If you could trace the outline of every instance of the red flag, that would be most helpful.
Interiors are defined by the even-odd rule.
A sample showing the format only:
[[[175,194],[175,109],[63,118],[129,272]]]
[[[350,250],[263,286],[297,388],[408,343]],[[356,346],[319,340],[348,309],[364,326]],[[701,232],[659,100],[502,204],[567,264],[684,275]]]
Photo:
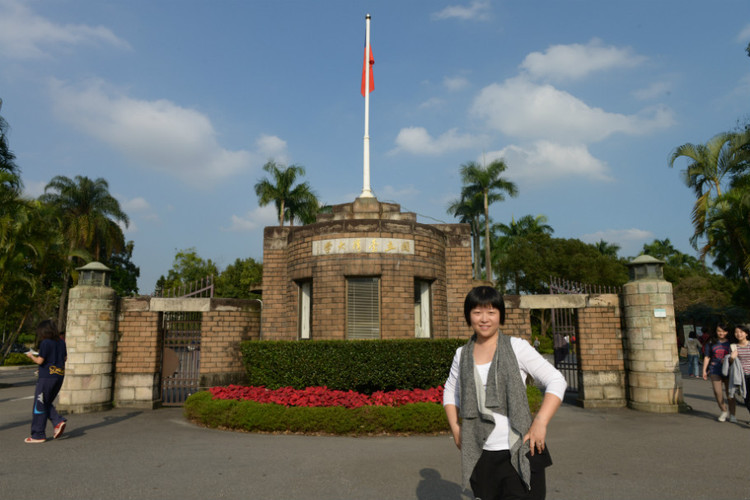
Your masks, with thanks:
[[[369,47],[369,88],[368,92],[372,92],[374,89],[374,81],[373,70],[374,60],[371,47]],[[367,53],[367,47],[365,47],[364,60],[363,65],[362,76],[361,89],[361,93],[363,97],[365,96],[366,86],[365,88],[366,71],[368,62]]]

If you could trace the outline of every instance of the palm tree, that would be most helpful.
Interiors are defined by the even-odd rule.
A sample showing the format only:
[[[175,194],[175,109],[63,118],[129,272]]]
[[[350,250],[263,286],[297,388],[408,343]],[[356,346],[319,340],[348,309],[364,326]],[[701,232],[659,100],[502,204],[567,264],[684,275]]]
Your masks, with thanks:
[[[262,169],[271,175],[271,179],[263,179],[255,184],[255,192],[258,197],[260,206],[265,206],[274,201],[278,213],[279,225],[283,226],[286,219],[292,226],[295,217],[301,220],[303,224],[314,222],[318,210],[319,204],[316,196],[307,182],[294,186],[297,177],[306,175],[304,167],[296,165],[291,165],[287,167],[278,165],[273,161],[268,161]]]
[[[4,200],[17,194],[20,190],[22,186],[18,168],[14,161],[15,157],[14,153],[10,150],[7,137],[8,124],[2,116],[0,116],[0,188],[3,192],[2,197]],[[2,107],[2,99],[0,99],[0,111]]]
[[[63,285],[58,316],[58,324],[63,328],[65,324],[69,278],[72,273],[74,252],[84,250],[98,259],[108,259],[111,253],[121,251],[125,245],[125,239],[118,222],[128,226],[129,218],[121,209],[119,202],[110,194],[107,181],[101,178],[93,180],[83,176],[77,176],[72,180],[64,176],[56,176],[48,183],[40,200],[56,208],[60,216],[62,233],[68,245],[68,265],[63,274]],[[103,255],[103,250],[109,254]]]
[[[713,264],[723,272],[728,278],[740,278],[750,287],[750,192],[746,190],[732,189],[720,197],[713,206],[707,222],[707,243],[702,252],[702,257],[709,253],[713,258]]]
[[[619,251],[621,247],[616,244],[607,242],[602,239],[594,245],[597,250],[600,254],[604,256],[616,258]]]
[[[713,200],[722,195],[722,182],[725,176],[742,169],[748,162],[747,152],[742,149],[750,140],[750,131],[736,133],[724,132],[716,135],[705,144],[697,144],[687,143],[675,148],[670,157],[669,166],[673,167],[678,157],[686,157],[689,161],[687,168],[683,172],[683,179],[686,185],[693,190],[697,198],[692,211],[692,220],[694,228],[694,233],[690,241],[696,249],[698,239],[705,235],[707,227],[706,220]]]
[[[485,232],[485,276],[488,281],[492,281],[492,268],[491,261],[489,205],[496,201],[501,201],[505,199],[504,192],[513,198],[518,195],[517,185],[500,176],[508,167],[503,160],[496,160],[484,167],[475,162],[469,162],[461,165],[461,175],[463,186],[461,196],[465,199],[471,199],[476,195],[481,194],[483,201]]]
[[[45,287],[42,282],[51,270],[58,267],[64,250],[62,236],[57,230],[56,217],[51,208],[36,201],[18,199],[15,203],[6,205],[0,217],[0,311],[11,311],[10,317],[14,317],[17,325],[0,353],[0,365],[21,330],[27,317],[37,305],[38,296]]]
[[[502,223],[493,225],[492,232],[495,235],[500,234],[493,240],[492,256],[493,262],[498,262],[506,258],[508,251],[514,241],[534,235],[550,235],[554,233],[554,229],[547,224],[548,218],[541,214],[536,216],[526,215],[516,221],[513,217],[509,225],[503,224]],[[519,275],[518,271],[514,271],[513,276],[513,281],[515,293],[518,293],[519,287]],[[508,280],[508,276],[504,276],[500,284],[504,288]]]
[[[483,196],[478,194],[468,199],[463,197],[450,204],[447,210],[448,213],[459,219],[460,223],[467,223],[470,225],[474,252],[473,275],[476,280],[480,277],[480,240],[481,234],[480,221],[480,217],[483,213]]]

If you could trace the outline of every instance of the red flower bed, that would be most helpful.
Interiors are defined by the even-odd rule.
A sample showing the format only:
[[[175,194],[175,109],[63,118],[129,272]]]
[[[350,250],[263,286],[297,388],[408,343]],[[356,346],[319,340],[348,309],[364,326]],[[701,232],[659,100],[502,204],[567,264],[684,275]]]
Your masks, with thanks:
[[[229,385],[225,387],[214,387],[209,389],[213,399],[238,400],[250,400],[262,403],[271,403],[287,406],[321,407],[334,406],[340,406],[348,408],[355,408],[363,406],[398,406],[411,403],[425,402],[442,403],[443,395],[443,386],[429,389],[399,390],[386,392],[378,391],[369,396],[352,391],[346,391],[330,390],[326,387],[311,387],[301,390],[285,387],[274,390],[270,390],[263,387]]]

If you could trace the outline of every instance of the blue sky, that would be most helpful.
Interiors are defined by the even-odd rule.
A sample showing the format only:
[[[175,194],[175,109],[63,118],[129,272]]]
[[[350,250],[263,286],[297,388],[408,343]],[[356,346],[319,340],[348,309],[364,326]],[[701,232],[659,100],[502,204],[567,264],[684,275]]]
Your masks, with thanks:
[[[617,243],[623,256],[636,256],[645,242],[668,237],[678,249],[690,253],[692,193],[680,181],[683,160],[670,170],[667,160],[674,147],[687,142],[703,142],[750,119],[750,60],[743,50],[750,41],[750,5],[744,0],[518,1],[334,1],[0,0],[0,111],[11,127],[10,138],[28,195],[37,197],[54,175],[103,177],[130,217],[126,238],[135,241],[134,263],[141,268],[140,293],[150,293],[158,277],[170,269],[176,251],[191,247],[223,268],[242,257],[262,258],[263,227],[276,224],[273,206],[259,207],[253,188],[267,159],[304,166],[313,189],[325,204],[349,203],[361,193],[364,105],[360,89],[366,13],[370,13],[375,85],[370,101],[371,187],[379,200],[399,203],[404,211],[417,212],[419,222],[454,222],[445,207],[459,196],[461,163],[505,158],[508,177],[519,187],[519,197],[491,206],[493,221],[505,223],[528,214],[547,216],[558,237]]]

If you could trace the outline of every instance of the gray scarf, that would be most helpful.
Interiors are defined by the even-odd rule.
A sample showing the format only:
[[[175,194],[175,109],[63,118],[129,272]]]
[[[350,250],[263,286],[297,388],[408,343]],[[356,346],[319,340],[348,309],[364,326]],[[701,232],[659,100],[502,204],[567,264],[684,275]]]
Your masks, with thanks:
[[[505,416],[509,419],[511,463],[529,489],[530,485],[530,465],[526,454],[529,450],[528,442],[524,443],[522,438],[529,430],[532,420],[527,398],[525,384],[521,377],[517,359],[510,343],[510,338],[498,332],[497,347],[489,371],[485,391],[475,366],[473,357],[476,333],[462,349],[460,364],[460,404],[459,415],[462,419],[461,444],[463,481],[465,486],[469,484],[469,479],[481,455],[484,443],[496,424],[490,412],[495,412]]]

